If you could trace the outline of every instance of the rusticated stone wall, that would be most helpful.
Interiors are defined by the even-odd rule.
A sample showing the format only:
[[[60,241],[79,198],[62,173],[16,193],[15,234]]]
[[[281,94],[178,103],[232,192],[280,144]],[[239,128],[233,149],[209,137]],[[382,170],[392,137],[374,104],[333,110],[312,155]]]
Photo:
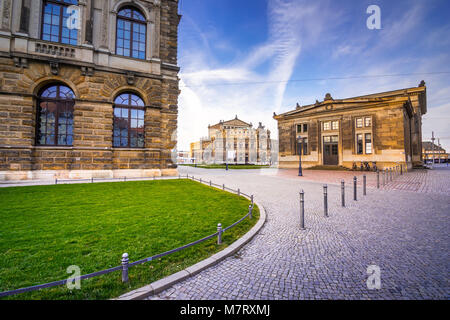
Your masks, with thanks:
[[[176,145],[176,137],[179,89],[178,84],[177,49],[178,25],[180,18],[178,14],[178,1],[174,0],[140,1],[152,12],[149,16],[159,34],[153,40],[160,46],[155,52],[160,55],[151,59],[136,61],[136,70],[129,70],[128,65],[132,59],[121,58],[125,63],[123,69],[117,68],[117,64],[111,67],[74,59],[62,58],[54,56],[47,58],[31,53],[4,53],[0,47],[0,180],[11,179],[26,179],[44,176],[49,177],[95,177],[168,175],[176,173],[176,166],[171,156],[171,151]],[[75,94],[73,137],[73,146],[40,146],[36,144],[37,94],[44,86],[52,84],[63,84],[71,88]],[[113,148],[113,100],[122,92],[132,92],[141,97],[145,104],[145,148]],[[88,49],[75,46],[75,51]],[[50,175],[43,174],[46,171],[53,171]]]

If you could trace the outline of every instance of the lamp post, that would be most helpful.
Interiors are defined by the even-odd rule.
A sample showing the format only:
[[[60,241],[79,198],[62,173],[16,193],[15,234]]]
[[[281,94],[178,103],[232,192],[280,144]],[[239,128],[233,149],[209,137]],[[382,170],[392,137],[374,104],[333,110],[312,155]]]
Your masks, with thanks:
[[[299,153],[299,171],[298,176],[303,176],[302,173],[302,166],[301,159],[303,143],[303,138],[301,136],[297,136],[298,147]]]

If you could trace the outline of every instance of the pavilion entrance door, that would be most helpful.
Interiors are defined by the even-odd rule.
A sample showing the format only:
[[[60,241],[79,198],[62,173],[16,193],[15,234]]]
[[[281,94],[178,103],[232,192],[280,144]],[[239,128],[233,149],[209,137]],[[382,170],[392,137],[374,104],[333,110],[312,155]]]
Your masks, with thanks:
[[[326,165],[338,165],[339,163],[338,146],[338,137],[337,135],[335,136],[327,136],[323,137],[323,164]]]

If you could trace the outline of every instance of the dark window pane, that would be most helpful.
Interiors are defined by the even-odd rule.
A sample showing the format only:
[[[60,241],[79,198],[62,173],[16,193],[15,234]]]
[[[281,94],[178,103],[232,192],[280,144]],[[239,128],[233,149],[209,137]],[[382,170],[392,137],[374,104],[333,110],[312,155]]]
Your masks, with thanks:
[[[116,54],[141,59],[145,59],[146,39],[146,28],[145,19],[135,8],[124,8],[118,12],[116,39]]]
[[[145,111],[143,110],[132,108],[138,106],[144,106],[143,100],[135,94],[129,93],[123,93],[115,98],[114,118],[113,141],[115,147],[130,147],[134,148],[139,147],[144,147],[144,121]]]
[[[38,136],[36,140],[38,144],[57,145],[72,145],[73,141],[73,101],[74,95],[72,90],[66,86],[58,85],[54,85],[44,89],[40,95],[38,127],[37,128]]]

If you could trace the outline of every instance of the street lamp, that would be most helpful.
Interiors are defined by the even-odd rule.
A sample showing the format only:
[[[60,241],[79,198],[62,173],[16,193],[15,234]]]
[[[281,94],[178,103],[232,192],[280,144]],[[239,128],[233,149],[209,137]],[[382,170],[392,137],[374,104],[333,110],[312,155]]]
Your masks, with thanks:
[[[301,159],[303,144],[303,139],[300,135],[298,136],[297,137],[298,146],[299,154],[299,169],[298,176],[303,176],[302,173],[302,166]]]

